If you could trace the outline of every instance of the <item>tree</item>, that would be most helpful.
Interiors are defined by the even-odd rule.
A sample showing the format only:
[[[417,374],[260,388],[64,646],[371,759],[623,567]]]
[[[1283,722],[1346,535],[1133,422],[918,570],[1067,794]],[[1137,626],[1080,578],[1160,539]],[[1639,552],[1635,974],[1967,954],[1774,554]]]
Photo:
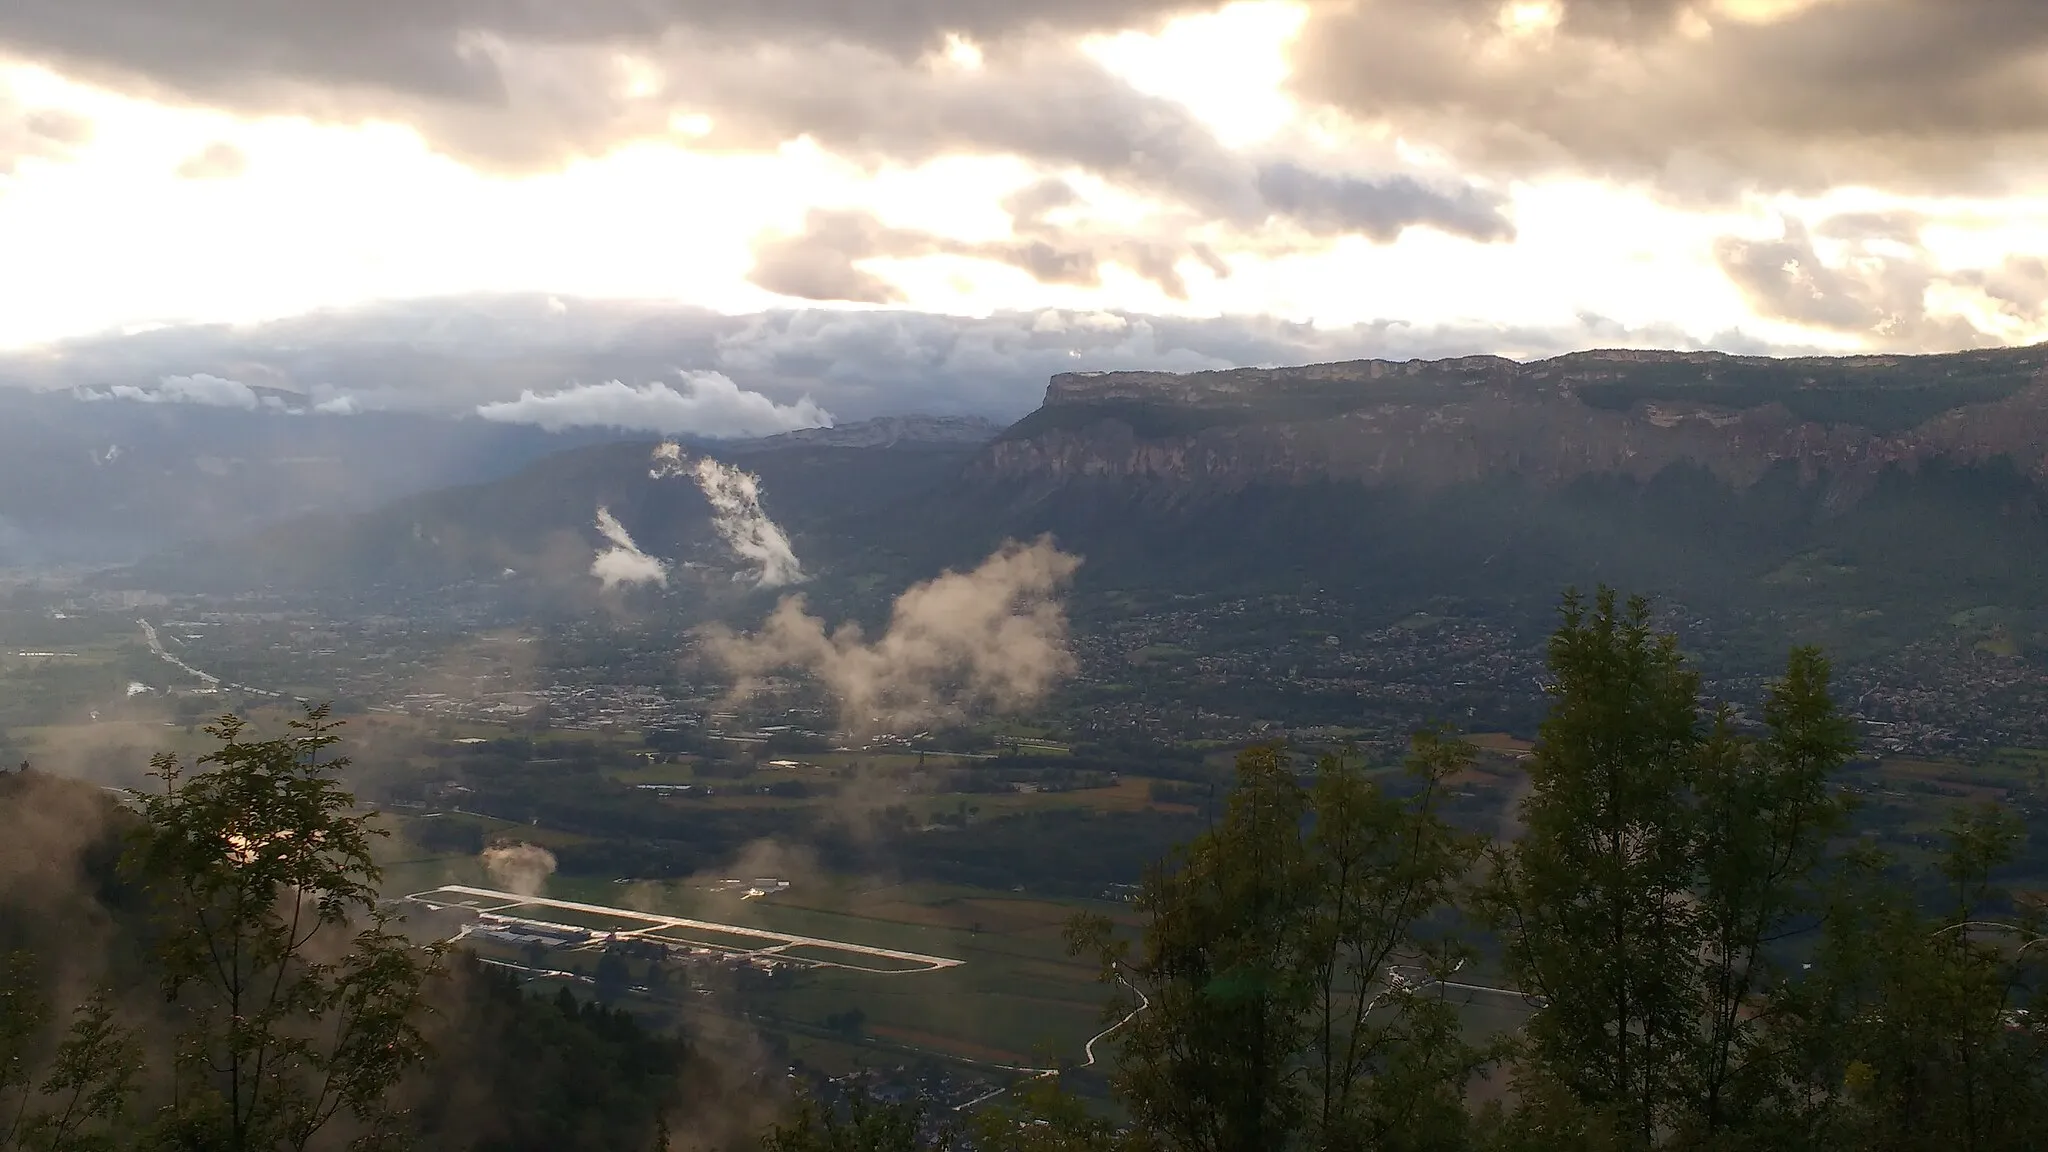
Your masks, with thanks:
[[[629,989],[631,978],[630,966],[622,950],[616,946],[608,946],[600,957],[595,967],[594,978],[594,996],[599,1003],[609,1006],[624,996]]]
[[[863,1092],[849,1093],[843,1108],[836,1109],[806,1096],[800,1098],[791,1118],[768,1133],[762,1141],[763,1152],[940,1152],[952,1146],[958,1133],[952,1125],[935,1122],[925,1104],[916,1100],[894,1103],[873,1100]]]
[[[74,1009],[66,1032],[46,1061],[37,1060],[46,1029],[53,1023],[51,1007],[38,985],[34,956],[17,952],[0,965],[0,1149],[28,1152],[111,1152],[134,1091],[141,1058],[132,1033],[116,1025],[108,996],[98,993]]]
[[[1827,1149],[1899,1150],[1938,1147],[1975,1150],[2048,1147],[2048,999],[2042,992],[2048,945],[2039,909],[2007,906],[1992,877],[2012,856],[2020,831],[2010,814],[1991,808],[1958,814],[1947,829],[1948,846],[1939,865],[1945,906],[1937,916],[1921,909],[1890,857],[1862,848],[1847,860],[1814,969],[1780,1035],[1784,1062],[1801,1078],[1805,1107],[1791,1115],[1806,1146]]]
[[[1138,1127],[1168,1148],[1222,1152],[1295,1148],[1350,1149],[1457,1147],[1465,1140],[1464,1087],[1483,1059],[1461,1041],[1454,1010],[1441,1001],[1441,980],[1462,954],[1440,925],[1478,851],[1477,841],[1450,828],[1436,811],[1444,780],[1470,765],[1471,747],[1435,731],[1419,734],[1408,767],[1414,795],[1397,800],[1343,756],[1323,759],[1311,789],[1298,784],[1282,748],[1250,748],[1238,760],[1238,782],[1217,825],[1147,877],[1136,902],[1147,923],[1137,951],[1112,939],[1107,921],[1082,919],[1071,926],[1070,941],[1102,959],[1105,978],[1123,989],[1111,1013],[1126,1014],[1115,1082]]]
[[[395,932],[375,896],[379,872],[369,853],[374,830],[333,776],[348,761],[322,755],[338,738],[324,708],[309,708],[282,739],[247,742],[243,720],[225,715],[206,730],[221,742],[189,772],[168,752],[151,761],[164,791],[145,799],[146,824],[125,861],[133,875],[154,894],[160,914],[155,948],[165,994],[179,1009],[178,1051],[172,1065],[173,1096],[156,1125],[162,1146],[246,1151],[308,1148],[336,1116],[346,1113],[365,1133],[358,1146],[397,1130],[385,1096],[427,1053],[420,1027],[427,983],[438,967],[438,952],[414,949]]]
[[[1036,1078],[1012,1089],[1013,1104],[992,1104],[973,1115],[967,1127],[977,1152],[1156,1152],[1156,1142],[1142,1129],[1121,1129],[1087,1106],[1083,1100],[1065,1091],[1058,1075]]]
[[[1828,665],[1814,650],[1795,650],[1768,701],[1762,739],[1737,735],[1733,714],[1723,707],[1702,720],[1697,677],[1679,655],[1674,637],[1654,631],[1641,598],[1623,605],[1604,587],[1590,605],[1569,593],[1549,651],[1553,702],[1532,759],[1522,839],[1494,850],[1487,902],[1512,979],[1536,1000],[1517,1069],[1521,1136],[1536,1143],[1650,1147],[1665,1144],[1711,1145],[1761,1121],[1782,1094],[1759,1060],[1781,982],[1770,947],[1812,905],[1813,879],[1844,810],[1826,780],[1854,750],[1847,726],[1828,697]]]

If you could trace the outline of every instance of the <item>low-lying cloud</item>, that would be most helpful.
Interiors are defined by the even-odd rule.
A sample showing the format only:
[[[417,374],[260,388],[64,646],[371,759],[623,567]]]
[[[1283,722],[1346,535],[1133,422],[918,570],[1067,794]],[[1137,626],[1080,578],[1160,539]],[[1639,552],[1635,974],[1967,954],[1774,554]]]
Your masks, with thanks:
[[[686,476],[695,482],[711,506],[715,530],[737,556],[757,566],[756,586],[767,588],[788,586],[806,579],[786,533],[764,512],[758,476],[704,456],[691,461],[676,443],[661,443],[653,452],[650,477],[656,480]]]
[[[549,394],[527,390],[516,400],[479,405],[475,413],[486,420],[535,425],[552,432],[575,427],[601,427],[672,435],[689,434],[718,438],[763,436],[805,428],[833,425],[834,416],[807,397],[790,404],[778,403],[763,394],[743,389],[720,371],[681,372],[679,388],[657,381],[635,387],[614,379],[600,384],[574,385]]]
[[[597,510],[596,527],[608,545],[597,552],[590,567],[590,574],[598,579],[606,592],[626,586],[652,584],[665,587],[668,579],[668,563],[642,551],[625,528],[607,508],[600,506]]]
[[[524,896],[539,896],[548,877],[556,871],[558,866],[555,856],[544,847],[524,842],[488,846],[479,857],[492,880],[505,890]]]
[[[899,731],[980,713],[1017,711],[1037,703],[1074,667],[1062,594],[1081,561],[1042,538],[1030,544],[1009,542],[969,572],[949,571],[905,591],[895,602],[887,630],[871,641],[855,622],[832,628],[808,610],[802,595],[785,596],[758,632],[742,635],[720,627],[705,631],[706,653],[733,677],[736,697],[755,694],[771,675],[794,670],[811,675],[838,700],[843,726],[855,731]]]
[[[105,389],[110,383],[153,388],[163,375],[203,373],[260,382],[322,402],[347,399],[363,412],[472,413],[531,393],[544,399],[560,392],[562,379],[660,379],[676,363],[702,364],[776,407],[801,409],[806,397],[837,421],[916,413],[1017,419],[1038,405],[1052,373],[1081,370],[1196,371],[1382,358],[1395,360],[1490,353],[1525,360],[1595,347],[1709,349],[1736,354],[1809,355],[1818,345],[1777,343],[1734,329],[1703,337],[1671,324],[1629,325],[1590,312],[1558,325],[1414,324],[1392,320],[1327,326],[1259,315],[1192,317],[1052,308],[957,316],[907,310],[785,309],[730,316],[681,305],[572,298],[559,312],[545,295],[449,296],[319,312],[247,326],[195,325],[67,341],[33,353],[0,353],[0,379],[39,389]]]
[[[254,410],[263,402],[256,391],[241,382],[204,373],[163,377],[155,388],[147,389],[130,385],[116,385],[104,391],[84,391],[81,398],[91,400],[124,400],[146,403],[173,403]],[[270,396],[274,407],[282,407],[281,402]]]

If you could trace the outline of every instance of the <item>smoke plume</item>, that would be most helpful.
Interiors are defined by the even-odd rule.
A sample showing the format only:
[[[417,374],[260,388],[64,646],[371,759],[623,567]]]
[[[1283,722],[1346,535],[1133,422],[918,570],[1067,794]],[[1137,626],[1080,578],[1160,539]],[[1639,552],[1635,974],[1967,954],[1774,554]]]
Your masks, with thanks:
[[[546,879],[557,870],[556,856],[544,848],[529,843],[517,842],[490,846],[479,857],[493,881],[503,889],[524,896],[538,896]]]
[[[909,589],[896,599],[887,631],[872,642],[850,621],[829,632],[823,620],[808,613],[802,596],[785,596],[757,634],[739,635],[718,627],[706,630],[706,651],[734,677],[736,695],[751,695],[774,672],[796,669],[812,674],[839,699],[844,726],[855,731],[901,730],[982,711],[1012,711],[1036,703],[1075,665],[1067,647],[1068,623],[1059,594],[1081,562],[1043,537],[1028,546],[1011,540],[968,573],[950,571]]]
[[[785,532],[766,515],[761,504],[758,477],[707,457],[689,461],[678,445],[670,441],[655,448],[650,475],[656,479],[685,476],[694,480],[712,507],[714,526],[733,553],[759,566],[757,586],[766,588],[786,586],[804,581],[805,576]]]
[[[666,586],[668,573],[666,563],[641,551],[625,528],[607,508],[600,506],[597,510],[597,529],[610,546],[597,552],[589,572],[599,579],[606,591],[625,585],[648,583]]]

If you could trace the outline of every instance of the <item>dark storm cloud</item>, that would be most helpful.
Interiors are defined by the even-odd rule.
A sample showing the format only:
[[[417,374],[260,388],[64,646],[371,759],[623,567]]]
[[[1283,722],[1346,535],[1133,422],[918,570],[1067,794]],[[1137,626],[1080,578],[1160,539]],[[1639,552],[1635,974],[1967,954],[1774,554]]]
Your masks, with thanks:
[[[1965,179],[1995,186],[2004,161],[2031,162],[2048,135],[2048,5],[2036,0],[1825,0],[1773,23],[1744,23],[1679,0],[1563,0],[1559,26],[1519,37],[1503,32],[1497,0],[1333,0],[1317,3],[1295,47],[1296,91],[1445,149],[1466,165],[1515,174],[1556,169],[1655,182],[1676,193],[1720,196],[1747,187],[1806,190],[1851,183],[1951,192]]]
[[[349,397],[359,410],[382,408],[459,413],[487,403],[617,379],[632,385],[673,378],[678,370],[722,373],[741,388],[786,406],[807,396],[842,420],[918,412],[1014,418],[1037,406],[1050,376],[1063,371],[1110,369],[1200,370],[1247,365],[1300,364],[1377,357],[1396,359],[1487,353],[1529,358],[1589,347],[1698,347],[1702,344],[1670,328],[1628,328],[1596,316],[1545,330],[1477,325],[1422,327],[1390,322],[1323,328],[1266,317],[1188,318],[1049,310],[967,318],[902,311],[799,310],[732,316],[673,306],[571,300],[559,311],[546,296],[441,299],[316,314],[252,327],[198,326],[70,342],[36,353],[0,356],[0,385],[105,390],[119,385],[152,386],[165,376],[218,375],[330,402]],[[1724,351],[1758,353],[1775,350],[1738,332],[1706,342]]]
[[[2048,267],[2035,257],[2014,257],[1991,269],[1942,270],[1919,236],[1927,220],[1913,213],[1847,213],[1824,219],[1811,229],[1797,220],[1785,220],[1780,238],[1759,240],[1725,236],[1713,247],[1716,261],[1758,316],[1860,337],[1873,347],[1922,352],[2002,343],[1959,315],[1930,311],[1929,290],[1942,285],[1979,290],[2002,313],[2021,322],[2039,323],[2048,299]],[[1835,250],[1824,254],[1814,241],[1817,236]]]

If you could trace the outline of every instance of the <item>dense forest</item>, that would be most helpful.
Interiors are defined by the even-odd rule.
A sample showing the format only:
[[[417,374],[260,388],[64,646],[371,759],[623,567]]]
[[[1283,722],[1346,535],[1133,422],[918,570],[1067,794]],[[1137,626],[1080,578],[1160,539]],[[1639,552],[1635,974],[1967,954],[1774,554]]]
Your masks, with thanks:
[[[785,1152],[1141,1152],[1615,1149],[2028,1149],[2048,1146],[2048,1030],[2043,1021],[2044,903],[2000,887],[2022,832],[1999,807],[1960,808],[1930,860],[1891,859],[1851,832],[1839,780],[1855,749],[1819,651],[1795,648],[1757,716],[1703,701],[1699,677],[1648,611],[1607,591],[1567,599],[1549,650],[1549,700],[1514,829],[1483,837],[1446,816],[1475,751],[1449,730],[1420,731],[1398,786],[1339,755],[1300,775],[1282,747],[1247,748],[1214,820],[1145,869],[1136,934],[1084,915],[1068,926],[1070,948],[1099,962],[1110,1001],[1113,1117],[1046,1078],[967,1116],[929,1114],[916,1102],[791,1096],[782,1070],[693,1034],[656,1033],[625,1013],[564,993],[542,1000],[461,953],[412,938],[376,893],[375,825],[341,784],[336,725],[317,708],[282,738],[254,741],[233,716],[212,725],[219,746],[194,765],[157,757],[158,787],[131,813],[97,790],[23,769],[0,781],[0,1149],[739,1149]],[[1499,998],[1514,1027],[1475,1030],[1463,1010],[1479,993]]]

